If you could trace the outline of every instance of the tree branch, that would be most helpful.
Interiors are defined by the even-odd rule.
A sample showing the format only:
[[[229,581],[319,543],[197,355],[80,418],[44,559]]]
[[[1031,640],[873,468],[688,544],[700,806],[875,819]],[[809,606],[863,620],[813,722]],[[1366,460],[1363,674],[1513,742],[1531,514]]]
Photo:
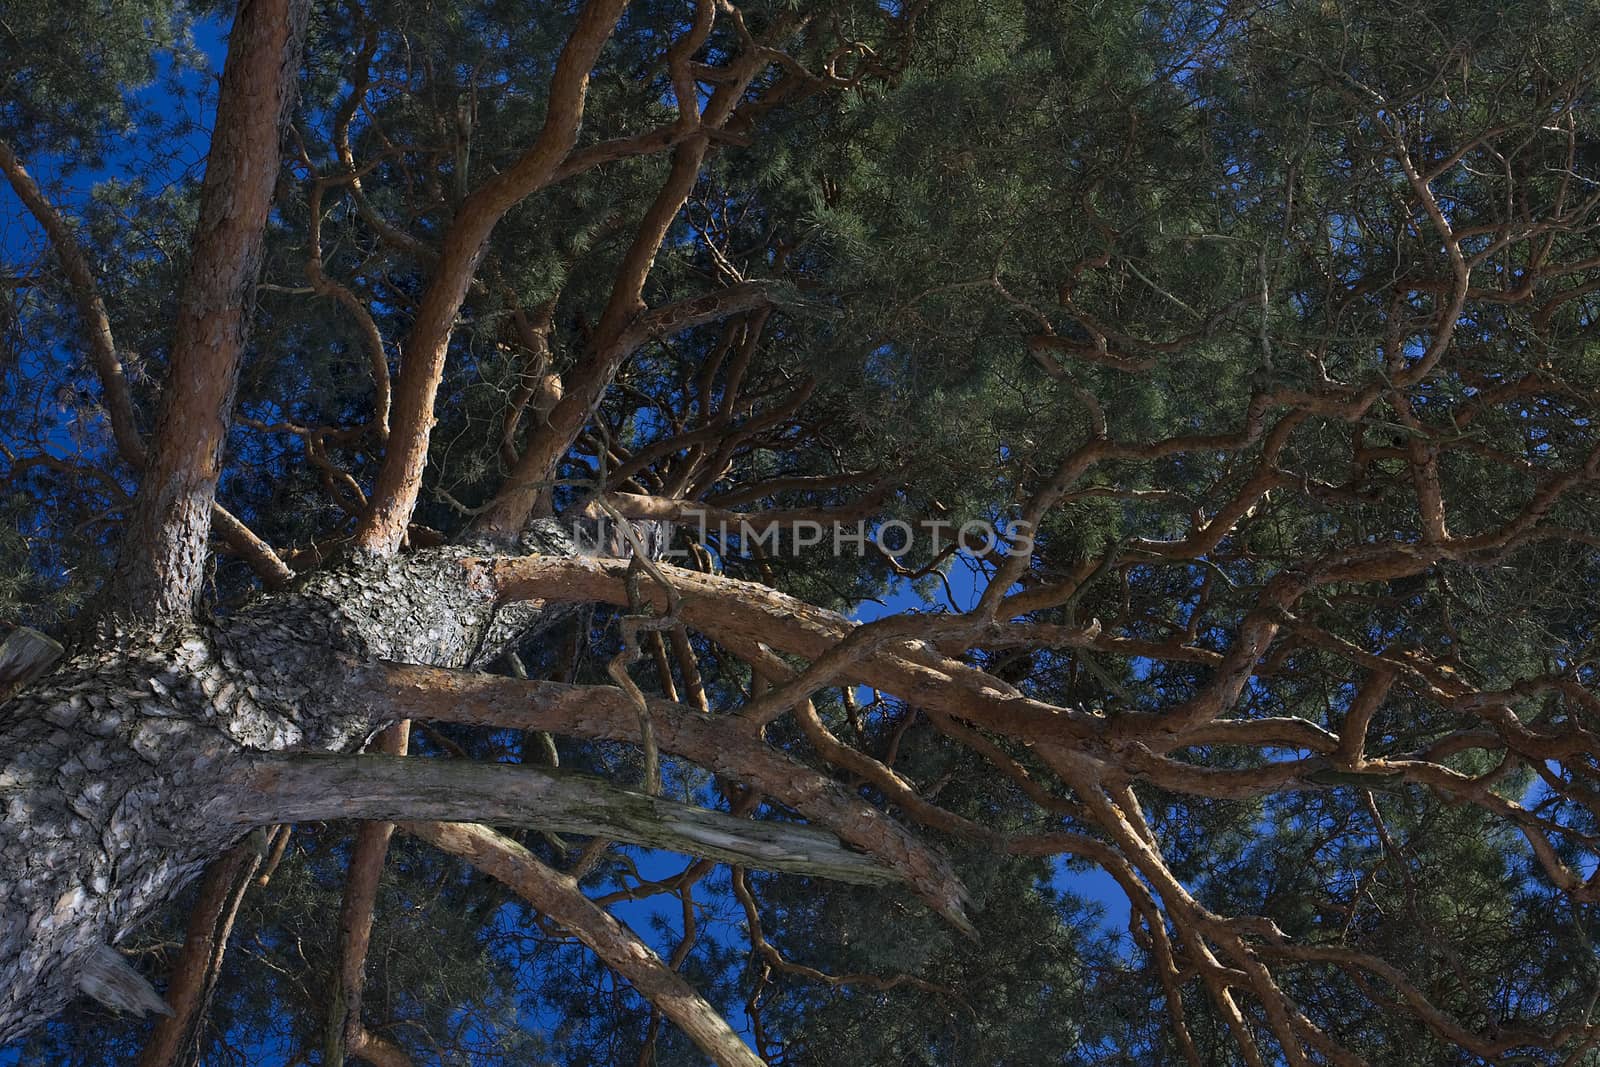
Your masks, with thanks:
[[[278,169],[281,134],[295,91],[309,0],[251,0],[240,6],[230,37],[210,151],[200,198],[199,220],[180,304],[175,338],[157,426],[129,522],[113,586],[114,601],[131,614],[150,618],[181,617],[194,610],[203,576],[207,536],[259,268]]]
[[[169,975],[165,997],[173,1013],[159,1019],[139,1055],[136,1067],[175,1067],[202,1020],[213,976],[218,972],[235,913],[261,859],[248,845],[238,846],[208,866],[188,920],[183,948]]]
[[[295,755],[259,758],[251,763],[231,817],[246,823],[297,822],[344,818],[401,820],[480,821],[611,839],[766,869],[863,884],[890,884],[902,876],[869,855],[845,849],[833,835],[805,826],[737,819],[723,813],[632,792],[595,777],[531,766],[380,756]]]
[[[1004,681],[944,655],[926,641],[907,638],[877,649],[844,672],[849,680],[896,694],[907,700],[1023,738],[1058,742],[1098,735],[1108,727],[1103,717],[1029,698]],[[757,584],[660,564],[681,597],[680,615],[686,624],[737,650],[757,642],[815,661],[845,639],[858,625],[836,613]],[[569,600],[625,606],[625,561],[520,557],[479,560],[503,599]],[[927,617],[925,635],[936,640],[940,625],[965,625],[963,616]],[[659,591],[651,585],[642,591],[661,611],[666,605]]]
[[[323,1062],[330,1064],[342,1064],[347,1050],[360,1056],[367,1037],[362,1015],[365,972],[378,888],[394,826],[391,822],[373,821],[360,824],[347,870],[340,912],[340,936],[336,969],[331,981],[332,997],[325,1025]],[[403,720],[385,729],[370,747],[372,751],[394,756],[405,756],[409,744],[410,722]]]
[[[482,826],[429,823],[405,823],[405,830],[445,851],[460,856],[518,893],[530,904],[572,932],[604,962],[628,980],[642,996],[681,1028],[719,1067],[761,1067],[764,1063],[710,1004],[629,929],[585,896],[574,878],[546,866],[522,846]]]
[[[972,928],[964,916],[966,889],[942,855],[889,816],[831,778],[786,756],[766,743],[753,723],[727,717],[710,717],[674,702],[649,700],[652,729],[661,749],[768,796],[890,867],[930,907],[965,932]],[[639,737],[636,713],[629,696],[613,686],[577,686],[388,663],[362,677],[361,699],[380,715],[544,731],[578,737],[633,742]]]
[[[49,200],[4,139],[0,141],[0,167],[17,196],[41,226],[66,275],[97,376],[101,384],[108,419],[119,456],[134,469],[143,469],[146,456],[126,378],[117,350],[109,316],[95,276],[70,225]],[[287,583],[293,573],[270,547],[220,504],[213,504],[213,524],[219,536],[271,588]]]
[[[695,28],[672,47],[669,57],[682,120],[698,128],[675,146],[668,176],[640,222],[634,238],[617,269],[606,304],[596,326],[594,343],[586,358],[563,377],[563,395],[544,424],[529,436],[526,448],[506,484],[477,523],[478,530],[500,538],[513,537],[530,516],[540,488],[554,477],[560,459],[576,440],[626,359],[653,334],[674,332],[764,305],[770,299],[762,283],[747,283],[710,296],[646,312],[641,293],[671,225],[687,201],[712,144],[711,133],[726,124],[747,87],[768,62],[763,50],[749,47],[729,65],[728,80],[716,87],[701,113],[695,114],[695,89],[687,70],[688,58],[710,32],[710,2],[698,4]]]
[[[358,529],[355,541],[360,548],[386,555],[398,550],[417,500],[434,422],[434,405],[455,321],[496,224],[512,206],[550,182],[577,139],[591,70],[626,6],[626,0],[587,0],[560,55],[551,83],[546,119],[534,144],[509,168],[494,177],[465,199],[447,235],[403,352],[395,390],[389,443],[373,490],[371,508]]]
[[[42,228],[63,269],[88,343],[89,353],[103,389],[107,413],[119,453],[135,467],[143,463],[144,447],[139,435],[131,397],[115,343],[107,310],[93,272],[71,227],[45,195],[7,142],[0,138],[0,171],[4,172],[14,192]]]

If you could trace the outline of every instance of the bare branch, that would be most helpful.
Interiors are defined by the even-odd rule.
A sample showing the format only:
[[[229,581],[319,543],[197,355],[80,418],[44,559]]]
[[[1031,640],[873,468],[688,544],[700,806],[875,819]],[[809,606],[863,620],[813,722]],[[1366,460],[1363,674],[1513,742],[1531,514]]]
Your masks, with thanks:
[[[688,983],[627,928],[585,896],[574,879],[548,867],[520,845],[482,826],[407,822],[405,830],[448,852],[458,855],[511,888],[534,907],[568,929],[595,952],[599,958],[632,983],[638,992],[683,1030],[720,1067],[762,1067],[763,1063],[715,1010]]]
[[[444,759],[405,759],[387,756],[304,756],[262,758],[254,763],[231,817],[247,823],[294,822],[341,818],[404,820],[481,821],[612,839],[762,868],[862,884],[888,884],[899,880],[899,874],[868,855],[844,849],[832,835],[804,826],[736,819],[722,813],[624,790],[600,778],[526,765],[486,764]]]

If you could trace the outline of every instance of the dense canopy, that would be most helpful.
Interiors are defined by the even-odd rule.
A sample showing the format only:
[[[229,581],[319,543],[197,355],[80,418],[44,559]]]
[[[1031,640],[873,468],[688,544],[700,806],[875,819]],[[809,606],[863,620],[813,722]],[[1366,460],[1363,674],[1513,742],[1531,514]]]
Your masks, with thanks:
[[[0,1064],[525,1064],[1600,1065],[1600,240],[1600,9],[1589,1],[1177,0],[430,0],[0,0],[0,624],[0,1043]]]

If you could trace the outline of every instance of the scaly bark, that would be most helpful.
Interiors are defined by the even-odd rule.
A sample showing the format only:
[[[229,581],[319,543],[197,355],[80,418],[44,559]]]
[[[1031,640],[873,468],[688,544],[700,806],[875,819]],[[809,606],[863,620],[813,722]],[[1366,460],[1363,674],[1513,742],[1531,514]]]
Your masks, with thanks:
[[[447,548],[390,560],[352,559],[311,576],[298,590],[266,596],[248,609],[214,626],[180,621],[159,627],[107,622],[95,647],[69,657],[57,671],[0,707],[0,970],[0,1044],[55,1015],[71,996],[85,964],[108,944],[113,944],[247,832],[241,783],[250,759],[285,750],[347,751],[375,731],[376,716],[344,682],[356,665],[387,659],[465,667],[501,633],[491,592],[462,566],[463,549]],[[536,611],[521,614],[522,626],[536,629],[541,620]],[[571,550],[552,538],[550,550]]]
[[[661,846],[749,865],[881,883],[901,877],[892,864],[845,848],[815,827],[753,822],[535,768],[454,761],[320,755],[350,751],[392,719],[409,716],[400,695],[394,662],[450,668],[480,664],[565,616],[566,609],[535,603],[501,604],[502,592],[466,546],[449,546],[398,557],[352,556],[215,624],[173,622],[162,627],[106,622],[96,644],[0,707],[0,1003],[0,1044],[56,1015],[89,971],[101,973],[113,945],[254,826],[306,818],[476,819],[486,817]],[[560,554],[574,550],[552,522],[532,529],[524,546]]]

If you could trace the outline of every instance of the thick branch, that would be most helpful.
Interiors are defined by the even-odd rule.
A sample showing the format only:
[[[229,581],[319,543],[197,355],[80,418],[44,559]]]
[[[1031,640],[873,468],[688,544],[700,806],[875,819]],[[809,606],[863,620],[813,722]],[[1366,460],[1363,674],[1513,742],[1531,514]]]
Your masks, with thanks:
[[[691,193],[712,144],[710,131],[724,127],[751,81],[768,63],[761,49],[749,48],[728,66],[728,80],[717,87],[698,116],[694,116],[694,87],[686,72],[686,61],[710,29],[710,3],[700,5],[694,31],[675,44],[669,55],[682,122],[697,122],[700,128],[675,146],[667,178],[642,218],[634,238],[617,269],[606,304],[596,325],[594,345],[583,361],[563,378],[564,393],[544,425],[530,436],[523,456],[479,528],[501,537],[512,536],[529,517],[540,486],[551,479],[561,458],[575,441],[628,356],[653,334],[675,332],[701,321],[711,321],[768,303],[764,285],[748,283],[705,298],[647,313],[642,295],[653,264],[673,223]]]
[[[0,168],[18,197],[42,227],[66,275],[95,371],[101,384],[105,407],[118,455],[135,469],[145,466],[145,445],[139,433],[129,386],[117,351],[109,316],[96,279],[70,225],[42,191],[7,143],[0,139]],[[219,537],[239,556],[244,559],[269,588],[287,583],[293,573],[274,551],[220,504],[213,506],[213,524]]]
[[[846,849],[832,835],[806,826],[737,819],[723,813],[632,792],[595,777],[525,765],[492,764],[458,760],[362,756],[303,755],[263,758],[252,765],[234,817],[252,823],[316,821],[341,818],[467,822],[479,821],[606,838],[637,845],[676,851],[748,866],[862,884],[889,884],[901,876],[867,855]]]
[[[825,775],[786,756],[763,741],[758,728],[747,720],[708,716],[665,700],[650,700],[649,707],[654,735],[660,748],[726,778],[740,782],[784,805],[893,868],[922,900],[962,930],[971,930],[963,912],[967,891],[941,854],[880,810]],[[637,712],[626,694],[612,686],[574,686],[431,668],[390,664],[366,673],[362,698],[381,714],[549,732],[591,739],[637,741]]]
[[[208,866],[188,920],[183,948],[169,975],[166,998],[173,1014],[160,1018],[137,1059],[137,1067],[175,1067],[203,1015],[212,976],[217,973],[226,944],[226,936],[243,896],[243,887],[249,883],[260,860],[247,846],[237,847]]]
[[[356,534],[357,545],[384,555],[399,549],[420,489],[434,418],[434,405],[454,324],[496,224],[512,206],[552,180],[557,168],[576,142],[591,70],[626,6],[626,0],[592,0],[584,5],[558,61],[552,80],[545,122],[535,142],[512,167],[493,177],[464,201],[446,237],[402,355],[401,368],[395,391],[389,444],[374,487],[372,507]]]
[[[122,609],[143,617],[184,616],[193,609],[200,590],[211,515],[249,318],[251,291],[256,283],[278,168],[281,132],[294,96],[309,0],[251,0],[241,5],[233,27],[200,202],[200,212],[158,423],[126,534],[113,591]]]
[[[844,672],[848,680],[890,692],[923,706],[976,722],[993,730],[1035,740],[1062,740],[1095,736],[1105,727],[1101,717],[1028,698],[1009,684],[943,655],[925,641],[906,639],[875,650]],[[684,622],[737,650],[757,643],[815,660],[840,643],[857,625],[842,616],[757,584],[659,564],[680,597],[680,615]],[[502,599],[572,600],[625,606],[626,562],[541,557],[483,560]],[[662,611],[665,598],[653,583],[641,590]],[[936,637],[939,621],[929,618],[926,632]]]

